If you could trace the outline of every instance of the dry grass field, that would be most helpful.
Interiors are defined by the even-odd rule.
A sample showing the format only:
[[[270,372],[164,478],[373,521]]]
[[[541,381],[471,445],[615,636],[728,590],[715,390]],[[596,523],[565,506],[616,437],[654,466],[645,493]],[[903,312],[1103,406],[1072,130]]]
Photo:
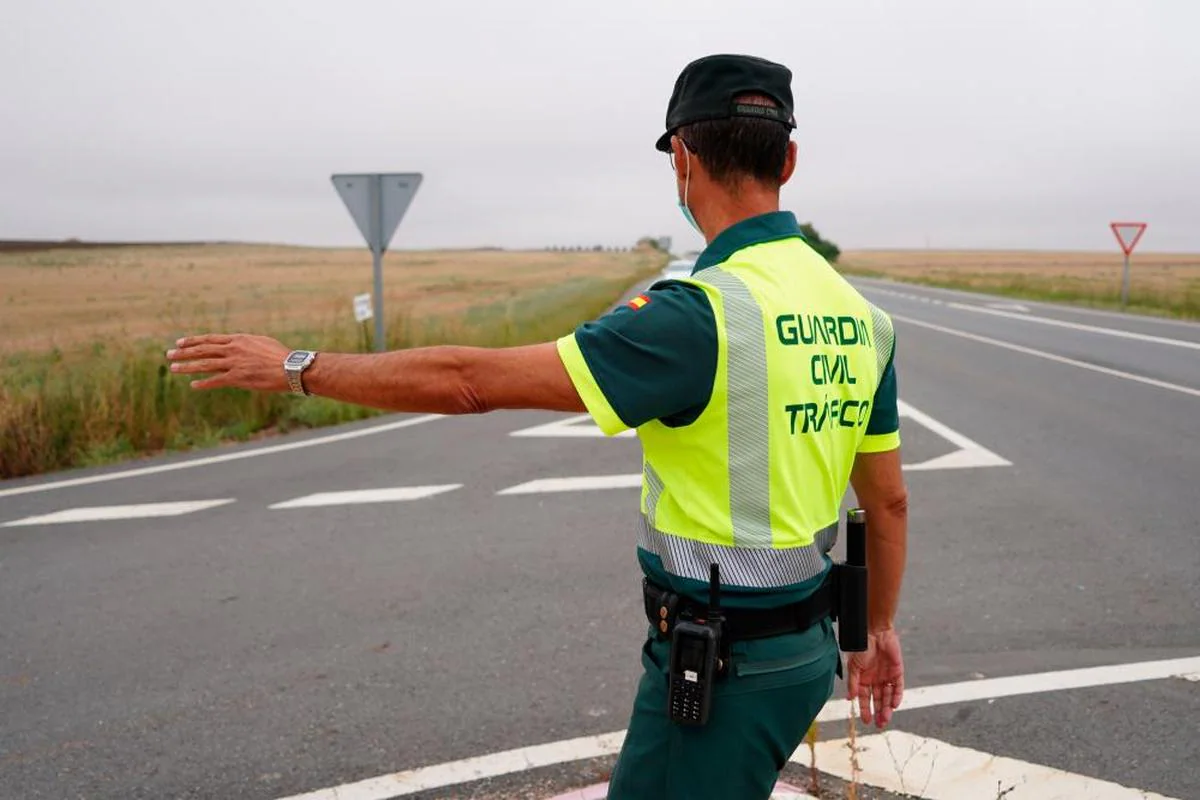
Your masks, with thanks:
[[[59,249],[29,252],[0,252],[0,354],[43,352],[55,347],[64,351],[98,340],[161,338],[165,344],[181,332],[210,328],[278,332],[352,328],[352,296],[373,290],[371,258],[368,250],[232,245]],[[471,319],[494,314],[496,321],[515,320],[558,297],[569,303],[629,283],[659,262],[653,253],[451,251],[388,253],[384,260],[385,310],[397,323],[396,342],[434,320],[465,330]]]
[[[245,331],[274,334],[292,346],[347,351],[367,349],[362,328],[353,320],[352,297],[372,289],[372,263],[368,251],[243,245],[168,245],[7,250],[0,253],[0,479],[74,466],[107,463],[150,453],[212,445],[300,427],[313,427],[362,418],[375,412],[318,398],[252,394],[236,390],[194,393],[185,380],[168,374],[162,353],[177,338],[185,333]],[[623,253],[480,251],[392,252],[384,260],[386,334],[390,348],[440,344],[507,346],[548,340],[567,333],[580,322],[600,314],[633,283],[661,271],[667,256],[649,249]]]
[[[848,273],[883,277],[950,288],[971,289],[1017,297],[1108,307],[1119,307],[1123,261],[1120,253],[993,251],[861,251],[845,251],[837,267]],[[1131,262],[1130,311],[1200,319],[1200,255],[1145,253],[1135,253]]]

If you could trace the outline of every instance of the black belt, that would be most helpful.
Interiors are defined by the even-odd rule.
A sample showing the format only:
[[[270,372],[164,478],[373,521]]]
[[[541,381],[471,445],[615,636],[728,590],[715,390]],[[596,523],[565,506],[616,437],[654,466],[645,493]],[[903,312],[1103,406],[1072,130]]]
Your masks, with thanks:
[[[721,612],[725,621],[723,638],[727,642],[771,637],[806,630],[827,617],[836,618],[836,570],[831,569],[820,587],[802,601],[780,607],[764,609],[745,609],[722,606]],[[661,637],[668,638],[677,619],[703,619],[707,612],[707,606],[663,588],[643,578],[644,607],[647,619]]]

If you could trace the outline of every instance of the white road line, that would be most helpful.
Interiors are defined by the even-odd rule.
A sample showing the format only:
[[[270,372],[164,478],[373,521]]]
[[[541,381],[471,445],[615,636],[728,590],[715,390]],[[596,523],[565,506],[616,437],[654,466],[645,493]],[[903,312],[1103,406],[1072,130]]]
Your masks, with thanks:
[[[1195,342],[1128,331],[1060,320],[993,308],[955,302],[945,303],[945,307],[1020,320],[1043,325],[1058,327],[1140,341],[1191,349],[1200,350],[1200,342]]]
[[[154,503],[145,504],[74,508],[37,516],[33,516],[4,523],[0,527],[10,527],[102,521],[178,516],[212,508],[234,502],[233,498],[212,500]]]
[[[246,451],[199,458],[182,462],[107,473],[80,478],[68,479],[7,489],[0,489],[0,497],[14,496],[137,477],[199,467],[268,455],[375,435],[440,419],[443,415],[423,415],[372,427],[318,437],[301,441],[264,447]]]
[[[961,747],[899,731],[859,737],[854,746],[858,769],[852,768],[850,743],[847,739],[818,742],[813,755],[803,748],[793,756],[793,761],[808,765],[814,757],[818,770],[846,780],[858,779],[858,783],[929,800],[961,800],[965,798],[989,798],[1002,796],[1008,800],[1057,800],[1063,798],[1086,798],[1090,800],[1171,800],[1165,796],[1057,769]]]
[[[359,504],[412,501],[427,498],[461,488],[462,484],[400,487],[317,493],[270,505],[269,509],[286,509]]]
[[[1103,374],[1195,396],[1200,397],[1200,389],[1179,385],[1070,358],[1008,342],[891,313],[892,319],[921,327],[999,347],[1096,372]]]
[[[624,741],[625,731],[586,737],[506,751],[489,755],[396,773],[289,797],[282,800],[383,800],[567,762],[616,754]]]
[[[1131,683],[1185,676],[1200,669],[1200,656],[1178,659],[1115,665],[975,680],[905,690],[901,710],[909,710],[957,703],[1049,692]],[[847,719],[852,705],[848,700],[831,700],[821,711],[816,720],[824,722]]]
[[[284,798],[279,800],[383,800],[551,765],[615,754],[619,751],[626,732],[622,731],[533,746],[391,774]],[[999,697],[1176,677],[1200,670],[1200,657],[1187,658],[1016,676],[910,689],[906,690],[899,713],[915,708]],[[847,720],[851,705],[844,699],[828,703],[816,720],[821,721]],[[807,763],[808,746],[803,743],[791,758],[798,763]],[[975,795],[958,795],[955,800]]]
[[[898,402],[899,416],[909,418],[960,448],[959,450],[918,463],[904,466],[904,470],[913,471],[972,468],[1001,466],[1008,466],[1012,463],[963,435],[923,413],[902,400]]]
[[[1074,305],[1049,303],[1023,299],[1022,304],[1027,304],[1036,308],[1065,313],[1096,316],[1139,323],[1144,322],[1195,330],[1200,323],[1187,320],[1166,318],[1151,315],[1110,311]],[[1002,299],[996,296],[983,293],[949,289],[921,284],[916,284],[900,281],[884,281],[851,276],[853,283],[867,283],[867,289],[912,299],[931,300],[928,296],[912,293],[905,293],[883,288],[885,286],[896,286],[908,288],[913,292],[922,291],[954,296],[982,302]],[[941,300],[934,300],[940,304]]]
[[[510,495],[595,490],[624,489],[640,488],[642,484],[642,475],[638,473],[600,476],[586,476],[562,478],[540,479],[531,481],[501,490],[496,494],[503,495]]]

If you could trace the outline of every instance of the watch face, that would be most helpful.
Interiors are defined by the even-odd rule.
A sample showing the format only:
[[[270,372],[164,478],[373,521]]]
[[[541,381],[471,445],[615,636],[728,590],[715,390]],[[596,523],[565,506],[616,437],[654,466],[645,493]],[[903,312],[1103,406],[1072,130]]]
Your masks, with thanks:
[[[298,351],[289,355],[287,362],[289,365],[298,366],[303,364],[309,354],[304,351]]]

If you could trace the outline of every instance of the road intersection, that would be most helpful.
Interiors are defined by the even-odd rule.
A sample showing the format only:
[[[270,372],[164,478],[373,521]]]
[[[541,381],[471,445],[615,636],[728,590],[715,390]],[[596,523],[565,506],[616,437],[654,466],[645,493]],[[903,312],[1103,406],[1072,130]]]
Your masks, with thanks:
[[[577,415],[504,412],[464,419],[403,415],[202,454],[0,484],[0,784],[15,797],[334,798],[387,798],[386,776],[454,773],[465,760],[511,753],[490,763],[601,760],[620,740],[638,671],[636,652],[642,634],[633,533],[640,451],[632,436],[606,438]],[[1200,476],[1200,326],[862,280],[859,288],[896,318],[905,461],[912,498],[911,560],[900,617],[912,690],[887,739],[862,730],[863,762],[863,782],[929,797],[980,797],[954,780],[963,769],[1021,797],[1200,797],[1200,529],[1191,504]],[[837,775],[846,708],[836,700],[825,711],[817,767]]]

